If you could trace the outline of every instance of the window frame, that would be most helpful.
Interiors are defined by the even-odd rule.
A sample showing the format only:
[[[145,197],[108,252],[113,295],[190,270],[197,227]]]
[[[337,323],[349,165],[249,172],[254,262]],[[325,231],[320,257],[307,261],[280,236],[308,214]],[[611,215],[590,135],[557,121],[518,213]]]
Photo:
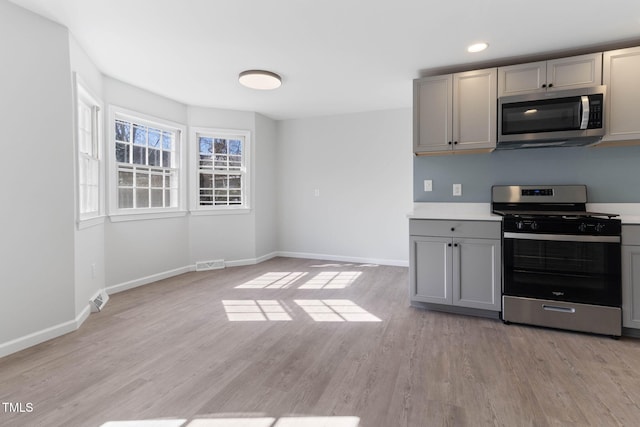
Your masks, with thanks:
[[[73,108],[75,171],[75,201],[76,223],[79,230],[103,223],[105,215],[105,190],[106,186],[104,174],[105,170],[104,143],[104,103],[88,86],[77,72],[73,72],[73,79],[74,97]],[[85,184],[81,177],[81,163],[84,158],[91,160],[97,164],[97,210],[83,213],[82,206],[82,188]],[[80,121],[80,106],[81,102],[91,109],[91,136],[94,155],[86,154],[81,150]]]
[[[128,109],[114,105],[109,105],[108,136],[108,158],[109,162],[108,185],[108,208],[109,216],[112,222],[173,217],[186,215],[186,168],[185,143],[186,127],[182,124]],[[117,119],[121,119],[152,127],[175,132],[174,168],[176,172],[177,186],[176,206],[160,207],[118,208],[118,163],[116,159],[115,123]],[[155,166],[131,164],[131,166],[151,169]],[[165,169],[162,165],[157,167]]]
[[[252,184],[251,139],[251,133],[249,130],[203,127],[192,127],[190,130],[190,147],[193,152],[190,156],[191,181],[190,190],[190,213],[193,215],[213,215],[236,214],[246,214],[251,212],[252,201],[251,182]],[[235,137],[243,138],[241,175],[242,201],[241,205],[200,205],[200,188],[199,137],[201,136],[229,139]]]

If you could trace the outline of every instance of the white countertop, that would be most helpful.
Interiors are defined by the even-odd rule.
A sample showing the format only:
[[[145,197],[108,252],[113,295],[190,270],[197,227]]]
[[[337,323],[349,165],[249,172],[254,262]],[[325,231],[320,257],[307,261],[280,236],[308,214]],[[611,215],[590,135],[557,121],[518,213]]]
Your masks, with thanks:
[[[406,215],[410,219],[474,220],[479,221],[501,221],[502,217],[491,213],[491,203],[474,203],[420,202],[414,204],[413,211]],[[587,203],[587,211],[618,214],[623,224],[640,224],[640,203]]]

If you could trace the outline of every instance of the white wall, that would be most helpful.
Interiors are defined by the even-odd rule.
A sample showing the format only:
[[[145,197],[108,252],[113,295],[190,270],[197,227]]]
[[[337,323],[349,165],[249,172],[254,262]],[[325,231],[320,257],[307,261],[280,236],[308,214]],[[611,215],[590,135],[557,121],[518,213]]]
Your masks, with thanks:
[[[356,258],[385,263],[408,265],[408,221],[405,215],[411,210],[412,200],[411,108],[305,119],[278,121],[278,204],[279,250],[285,253],[323,255],[348,259]],[[315,197],[315,190],[319,190],[319,196]]]
[[[55,328],[74,319],[74,167],[72,121],[72,93],[70,75],[68,33],[66,29],[3,0],[0,0],[0,59],[0,116],[2,120],[2,146],[3,165],[0,171],[3,204],[0,214],[2,233],[0,240],[0,356],[16,349],[23,344],[33,344],[46,335],[31,336],[48,328]]]
[[[277,169],[278,165],[277,146],[276,122],[260,114],[256,114],[256,129],[254,141],[255,150],[254,185],[254,197],[256,232],[256,258],[267,257],[278,250],[277,232]]]

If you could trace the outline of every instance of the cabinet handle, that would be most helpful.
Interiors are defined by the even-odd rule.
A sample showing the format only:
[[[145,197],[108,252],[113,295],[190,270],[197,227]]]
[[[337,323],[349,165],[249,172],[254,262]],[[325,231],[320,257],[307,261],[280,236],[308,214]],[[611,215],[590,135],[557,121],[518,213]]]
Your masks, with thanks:
[[[455,229],[453,226],[451,229],[452,232],[456,230]]]
[[[449,242],[448,247],[451,247],[453,245],[450,243]]]
[[[456,243],[455,242],[454,247],[458,247],[458,244]]]
[[[553,87],[553,84],[551,83],[549,84],[548,85],[549,88]]]
[[[542,88],[546,88],[547,86],[548,85],[544,84],[543,83]]]
[[[449,140],[448,145],[452,145],[452,142],[450,141]]]
[[[454,145],[458,144],[458,142],[456,141],[454,141]]]

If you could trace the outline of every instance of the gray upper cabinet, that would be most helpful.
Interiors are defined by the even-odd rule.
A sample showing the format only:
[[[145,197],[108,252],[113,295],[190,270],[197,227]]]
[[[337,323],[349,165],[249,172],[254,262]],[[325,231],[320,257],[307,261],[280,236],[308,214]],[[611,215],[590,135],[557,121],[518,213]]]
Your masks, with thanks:
[[[602,67],[603,57],[601,53],[596,53],[565,58],[502,67],[498,68],[498,96],[518,95],[522,94],[549,91],[568,89],[598,85],[602,84]]]
[[[491,68],[447,75],[430,77],[414,80],[414,152],[418,154],[453,152],[461,150],[494,149],[496,144],[497,127],[497,68]]]
[[[606,134],[602,141],[635,141],[640,140],[640,120],[638,120],[638,111],[640,111],[640,47],[604,52],[603,79],[604,83],[607,87],[606,110]]]

